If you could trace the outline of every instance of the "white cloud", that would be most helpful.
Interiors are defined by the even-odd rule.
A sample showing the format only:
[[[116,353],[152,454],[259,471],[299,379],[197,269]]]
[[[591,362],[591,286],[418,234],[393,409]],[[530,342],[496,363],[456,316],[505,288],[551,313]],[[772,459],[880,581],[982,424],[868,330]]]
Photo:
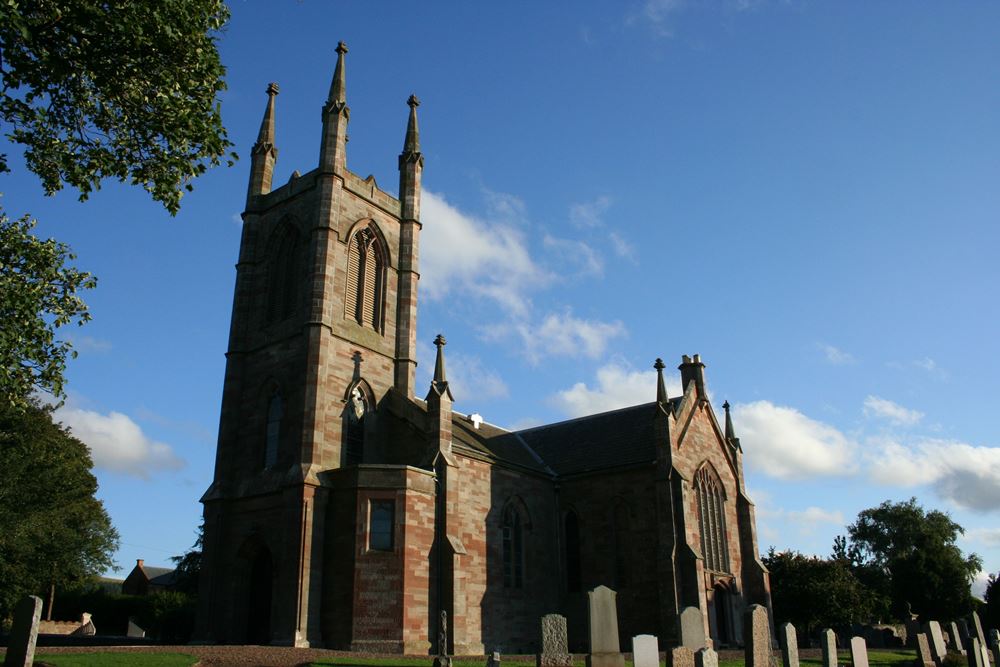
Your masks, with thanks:
[[[609,234],[616,256],[629,260],[633,263],[637,263],[638,259],[635,247],[614,231]]]
[[[733,411],[738,433],[746,455],[746,464],[771,476],[781,478],[801,478],[819,475],[842,475],[854,472],[856,444],[834,427],[809,418],[793,408],[775,405],[766,400],[736,406]]]
[[[811,506],[801,511],[788,511],[786,515],[789,520],[804,524],[808,526],[813,526],[818,523],[831,523],[837,525],[845,525],[843,513],[838,510],[825,510],[816,506]]]
[[[581,203],[577,203],[570,206],[569,214],[571,222],[577,227],[590,228],[600,227],[603,223],[602,216],[610,207],[612,202],[609,196],[601,196],[592,201]]]
[[[893,437],[870,438],[866,450],[867,467],[873,480],[882,483],[903,486],[930,484],[941,497],[962,508],[984,512],[1000,510],[1000,447],[975,446],[960,442],[926,438],[907,444]]]
[[[93,337],[86,335],[78,336],[71,333],[66,335],[66,340],[72,345],[73,349],[80,352],[99,353],[109,352],[112,348],[112,343],[106,340]]]
[[[479,357],[460,353],[446,353],[446,374],[456,401],[475,409],[475,402],[508,396],[508,387],[498,373],[492,369],[486,368]],[[433,368],[433,362],[429,365]]]
[[[856,363],[855,357],[848,352],[839,349],[835,346],[819,342],[818,347],[823,353],[828,363],[835,365],[847,365]]]
[[[598,369],[596,373],[596,385],[592,387],[583,382],[578,382],[568,389],[557,392],[551,399],[552,403],[569,417],[577,417],[655,401],[656,395],[656,370],[638,371],[619,361],[612,361]],[[676,396],[681,394],[680,382],[672,379],[666,382],[668,395]]]
[[[485,221],[466,214],[447,202],[441,195],[425,190],[422,196],[422,219],[424,223],[421,242],[421,294],[432,300],[442,299],[452,293],[464,292],[494,300],[509,313],[525,315],[531,306],[526,291],[551,282],[551,276],[535,263],[519,230],[507,224]],[[493,192],[494,199],[490,206],[507,214],[517,211],[522,204],[515,198],[505,198]]]
[[[985,593],[988,583],[988,578],[991,572],[983,571],[979,571],[976,575],[972,583],[971,588],[972,595],[980,599],[982,599]]]
[[[90,448],[95,467],[147,479],[153,473],[183,468],[185,464],[167,444],[155,441],[146,436],[139,425],[126,415],[113,411],[107,414],[70,406],[64,406],[55,412],[55,418],[69,428],[73,434]]]
[[[864,401],[864,412],[866,416],[879,418],[887,420],[896,425],[912,426],[918,423],[924,416],[922,412],[906,408],[890,400],[869,394]]]
[[[543,245],[549,256],[559,261],[567,269],[559,272],[564,278],[574,278],[587,275],[601,275],[603,271],[603,262],[600,256],[588,245],[582,241],[570,239],[561,239],[546,235],[543,240]]]
[[[960,538],[964,541],[979,543],[992,547],[1000,547],[1000,528],[979,528],[966,530],[966,533]]]
[[[660,36],[671,36],[674,32],[668,21],[676,13],[684,7],[684,0],[645,0],[638,9],[631,12],[627,15],[625,21],[626,25],[632,25],[638,23],[643,23],[652,29]]]
[[[615,338],[626,335],[625,325],[621,321],[606,322],[576,318],[569,309],[559,313],[550,313],[537,322],[521,321],[506,325],[502,324],[491,327],[483,333],[489,339],[506,338],[512,334],[519,338],[523,346],[523,354],[531,363],[536,364],[543,358],[552,356],[597,358],[602,355],[610,342]]]

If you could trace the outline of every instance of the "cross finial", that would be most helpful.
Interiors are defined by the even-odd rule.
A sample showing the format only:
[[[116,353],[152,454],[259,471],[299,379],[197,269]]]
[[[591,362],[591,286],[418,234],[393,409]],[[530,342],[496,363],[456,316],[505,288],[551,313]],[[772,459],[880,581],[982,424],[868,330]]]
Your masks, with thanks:
[[[348,50],[346,43],[343,41],[339,41],[337,46],[335,50],[339,54],[347,54]]]
[[[412,107],[416,107],[420,105],[420,101],[415,94],[411,94],[407,101],[408,106]]]

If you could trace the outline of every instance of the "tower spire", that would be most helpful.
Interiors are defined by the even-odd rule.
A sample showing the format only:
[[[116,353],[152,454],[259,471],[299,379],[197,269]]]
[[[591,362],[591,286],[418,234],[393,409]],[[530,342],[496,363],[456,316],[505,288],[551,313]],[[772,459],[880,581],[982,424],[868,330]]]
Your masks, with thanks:
[[[439,333],[434,340],[436,348],[436,357],[434,375],[432,383],[439,386],[446,386],[447,382],[445,368],[445,362],[443,349],[446,344],[446,339]]]
[[[726,400],[722,406],[725,412],[725,436],[727,440],[734,441],[736,438],[731,416],[730,411],[730,404]]]
[[[256,141],[251,150],[251,171],[247,202],[249,207],[252,196],[270,193],[274,167],[278,153],[275,143],[275,98],[279,92],[278,83],[270,82],[267,88],[268,101]]]
[[[346,79],[345,56],[348,51],[345,43],[341,40],[336,49],[337,59],[328,97],[322,111],[323,131],[321,144],[320,169],[327,172],[342,173],[346,170],[347,125],[349,120],[350,111],[346,103]]]
[[[661,358],[657,358],[654,364],[657,374],[657,392],[656,399],[657,403],[664,405],[669,401],[665,386],[663,372],[665,365]]]
[[[410,110],[407,127],[402,157],[408,157],[415,154],[419,155],[420,148],[419,143],[419,133],[416,108],[420,105],[419,99],[412,93],[407,101]]]
[[[416,107],[420,104],[415,94],[408,98],[409,115],[403,149],[399,157],[400,240],[397,325],[395,386],[406,396],[412,397],[415,374],[417,296],[419,243],[421,187],[423,159],[420,149]],[[443,364],[440,346],[437,353]]]

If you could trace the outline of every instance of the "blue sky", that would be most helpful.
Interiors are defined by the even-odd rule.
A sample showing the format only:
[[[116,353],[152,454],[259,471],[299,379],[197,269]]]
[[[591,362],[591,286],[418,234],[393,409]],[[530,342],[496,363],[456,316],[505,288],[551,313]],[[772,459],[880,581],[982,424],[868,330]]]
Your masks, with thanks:
[[[19,168],[0,185],[7,214],[33,213],[41,232],[69,243],[100,285],[88,295],[94,322],[68,332],[80,353],[68,370],[70,399],[59,414],[94,450],[102,496],[123,539],[117,559],[127,572],[136,557],[159,565],[190,546],[200,514],[198,499],[211,480],[233,286],[249,160],[270,81],[278,81],[276,185],[316,166],[321,116],[339,39],[348,43],[349,168],[394,192],[410,92],[418,94],[425,179],[418,334],[421,345],[420,383],[429,381],[433,336],[444,332],[456,407],[504,426],[525,426],[651,400],[656,396],[652,362],[662,356],[672,370],[683,354],[701,353],[714,403],[729,399],[744,447],[750,493],[757,503],[760,545],[828,555],[835,536],[864,508],[915,495],[925,507],[946,510],[968,530],[960,545],[983,556],[987,571],[1000,572],[1000,443],[997,418],[1000,167],[998,3],[867,3],[663,0],[615,3],[232,3],[233,19],[219,40],[229,87],[222,99],[223,118],[243,159],[200,179],[173,219],[140,190],[109,183],[83,205],[70,190],[45,199],[36,179]]]

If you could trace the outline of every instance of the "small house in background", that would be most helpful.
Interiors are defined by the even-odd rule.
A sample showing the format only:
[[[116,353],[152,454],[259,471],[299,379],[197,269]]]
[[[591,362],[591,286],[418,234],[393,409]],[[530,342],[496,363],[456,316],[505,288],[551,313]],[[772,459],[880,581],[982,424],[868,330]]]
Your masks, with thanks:
[[[121,584],[122,593],[128,595],[146,595],[160,591],[172,589],[176,578],[176,571],[172,568],[145,566],[143,559],[137,559],[135,567]]]

